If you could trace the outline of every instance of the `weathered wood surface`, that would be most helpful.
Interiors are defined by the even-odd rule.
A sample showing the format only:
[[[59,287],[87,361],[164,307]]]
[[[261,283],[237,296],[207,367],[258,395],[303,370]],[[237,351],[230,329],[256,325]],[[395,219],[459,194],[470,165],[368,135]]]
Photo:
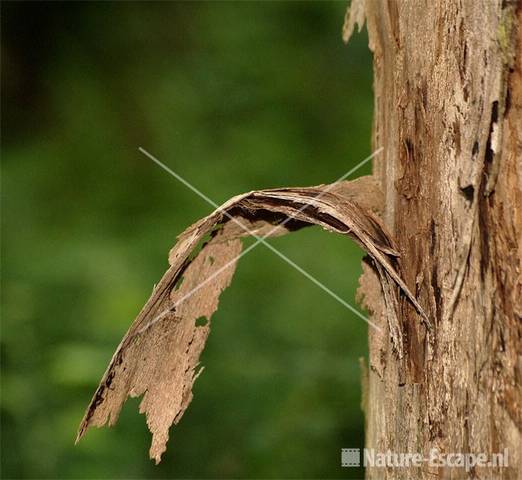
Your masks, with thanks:
[[[326,186],[252,191],[232,198],[214,212],[200,220],[183,232],[169,255],[169,268],[153,291],[150,298],[120,343],[87,409],[79,428],[77,442],[90,426],[115,425],[124,402],[130,397],[143,396],[139,411],[145,414],[152,437],[150,456],[159,462],[166,447],[171,425],[179,422],[192,399],[192,387],[201,370],[199,359],[210,331],[210,319],[217,308],[220,294],[230,283],[242,250],[241,237],[252,235],[260,241],[269,236],[281,235],[309,225],[319,225],[328,231],[351,237],[369,253],[370,263],[380,277],[378,288],[386,292],[387,318],[394,332],[398,330],[400,292],[404,293],[426,323],[428,318],[401,278],[400,263],[393,241],[379,219],[371,210],[382,210],[382,199],[372,177],[362,178],[352,182],[342,182]],[[394,348],[402,357],[403,343],[395,343]]]
[[[403,302],[401,326],[406,355],[401,360],[392,349],[392,333],[386,329],[385,308],[374,271],[367,270],[362,278],[360,293],[383,332],[369,329],[370,352],[366,404],[366,447],[381,451],[428,453],[433,447],[442,452],[509,452],[509,468],[475,468],[468,472],[440,467],[403,469],[367,469],[367,478],[522,478],[522,404],[521,400],[522,356],[522,3],[497,0],[394,1],[355,0],[345,23],[344,35],[347,40],[356,22],[366,21],[374,63],[375,104],[373,146],[384,147],[384,154],[374,162],[374,178],[381,183],[384,194],[383,220],[397,242],[403,263],[405,281],[435,324],[431,334],[419,322],[417,313]]]

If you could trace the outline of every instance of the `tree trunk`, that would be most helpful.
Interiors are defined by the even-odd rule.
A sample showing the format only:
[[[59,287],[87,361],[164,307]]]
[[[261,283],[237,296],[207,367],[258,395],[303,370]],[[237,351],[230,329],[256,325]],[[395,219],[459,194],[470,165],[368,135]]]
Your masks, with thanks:
[[[376,452],[419,453],[428,458],[432,449],[442,453],[487,453],[507,453],[508,467],[477,466],[467,469],[425,463],[417,467],[367,467],[367,478],[519,478],[522,473],[521,445],[522,301],[522,3],[497,0],[455,0],[437,1],[353,0],[345,35],[366,17],[370,46],[374,56],[375,107],[373,141],[375,148],[384,146],[384,153],[374,164],[374,176],[381,182],[385,198],[384,221],[396,239],[401,255],[402,275],[430,318],[434,328],[430,333],[420,321],[418,313],[404,300],[401,305],[400,332],[404,346],[402,357],[395,347],[377,277],[367,266],[361,280],[361,290],[373,321],[385,327],[383,332],[369,328],[369,365],[365,381],[366,447]]]

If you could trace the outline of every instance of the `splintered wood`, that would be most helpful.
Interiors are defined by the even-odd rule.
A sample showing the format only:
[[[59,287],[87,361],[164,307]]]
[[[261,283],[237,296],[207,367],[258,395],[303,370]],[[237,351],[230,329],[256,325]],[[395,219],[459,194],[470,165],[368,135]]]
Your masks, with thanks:
[[[403,292],[427,322],[421,307],[402,279],[398,269],[398,255],[394,243],[379,219],[369,209],[378,209],[381,194],[373,191],[372,178],[325,187],[293,188],[254,191],[233,198],[211,214],[197,222],[180,235],[169,256],[169,268],[153,291],[150,298],[120,343],[98,387],[79,427],[77,442],[90,426],[114,425],[126,399],[143,395],[139,412],[145,413],[148,427],[152,434],[150,456],[158,463],[165,450],[170,426],[179,422],[192,398],[192,387],[200,372],[199,359],[210,330],[210,318],[217,308],[220,294],[230,284],[242,246],[241,237],[253,235],[259,238],[284,234],[311,225],[319,225],[326,230],[351,237],[367,252],[381,280],[385,300],[391,309],[395,309],[399,292]],[[394,311],[389,320],[398,351],[403,350]],[[375,194],[373,202],[367,198],[370,191]],[[196,321],[202,317],[207,321],[202,325]],[[359,205],[354,198],[362,199]]]

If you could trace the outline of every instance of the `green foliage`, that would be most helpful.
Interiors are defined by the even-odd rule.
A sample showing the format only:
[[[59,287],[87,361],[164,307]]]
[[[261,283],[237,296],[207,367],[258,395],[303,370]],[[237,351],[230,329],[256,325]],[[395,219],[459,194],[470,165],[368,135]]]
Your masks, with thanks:
[[[157,468],[147,457],[150,437],[143,417],[137,413],[138,399],[128,402],[115,429],[90,431],[76,448],[73,443],[78,423],[117,344],[167,267],[167,254],[178,233],[212,208],[138,152],[141,145],[219,203],[242,191],[261,188],[318,184],[334,181],[369,153],[371,113],[371,61],[363,35],[344,47],[340,35],[345,6],[343,2],[192,3],[88,2],[31,4],[3,4],[3,131],[2,476],[13,478],[267,478],[360,476],[363,472],[340,467],[340,448],[362,446],[363,436],[358,357],[366,354],[366,324],[261,245],[240,261],[232,286],[223,295],[202,360],[206,368],[196,383],[194,399],[180,425],[172,428],[168,450]],[[352,304],[363,252],[350,241],[313,228],[270,242]],[[370,172],[367,165],[357,175]]]

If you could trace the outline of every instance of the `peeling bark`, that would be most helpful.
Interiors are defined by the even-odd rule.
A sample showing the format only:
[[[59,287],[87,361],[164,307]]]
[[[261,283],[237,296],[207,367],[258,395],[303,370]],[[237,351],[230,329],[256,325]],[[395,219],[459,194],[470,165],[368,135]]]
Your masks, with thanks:
[[[159,462],[166,447],[170,425],[179,422],[192,398],[192,386],[200,373],[199,358],[209,333],[211,316],[217,308],[219,295],[230,283],[242,247],[240,238],[250,234],[258,238],[284,234],[309,225],[318,225],[329,231],[351,237],[368,252],[371,265],[377,273],[387,302],[386,317],[393,332],[399,332],[399,307],[401,291],[427,323],[427,317],[413,295],[402,280],[398,256],[392,239],[377,216],[370,211],[382,209],[382,196],[376,187],[375,181],[371,177],[327,186],[254,191],[233,198],[210,215],[200,220],[180,235],[169,256],[170,267],[154,290],[149,300],[121,342],[87,410],[79,429],[77,441],[81,438],[89,426],[114,425],[127,397],[143,396],[139,411],[146,414],[148,426],[153,435],[150,456]],[[399,355],[403,356],[403,346],[397,334],[394,346]],[[206,320],[203,326],[197,323],[202,317]]]
[[[402,259],[403,277],[435,325],[429,334],[415,320],[415,314],[401,299],[400,332],[404,345],[403,359],[396,354],[386,322],[386,308],[375,271],[365,268],[359,293],[383,331],[369,330],[368,397],[366,401],[366,447],[379,452],[391,451],[428,454],[431,448],[443,452],[494,453],[509,449],[509,468],[475,467],[469,472],[442,467],[396,468],[367,468],[367,478],[519,478],[522,473],[522,402],[521,397],[522,349],[522,2],[497,0],[469,1],[444,0],[437,2],[354,0],[345,24],[344,39],[366,18],[370,48],[374,55],[375,108],[373,142],[375,147],[384,147],[384,155],[374,163],[374,178],[381,184],[384,195],[383,221],[395,238]]]

